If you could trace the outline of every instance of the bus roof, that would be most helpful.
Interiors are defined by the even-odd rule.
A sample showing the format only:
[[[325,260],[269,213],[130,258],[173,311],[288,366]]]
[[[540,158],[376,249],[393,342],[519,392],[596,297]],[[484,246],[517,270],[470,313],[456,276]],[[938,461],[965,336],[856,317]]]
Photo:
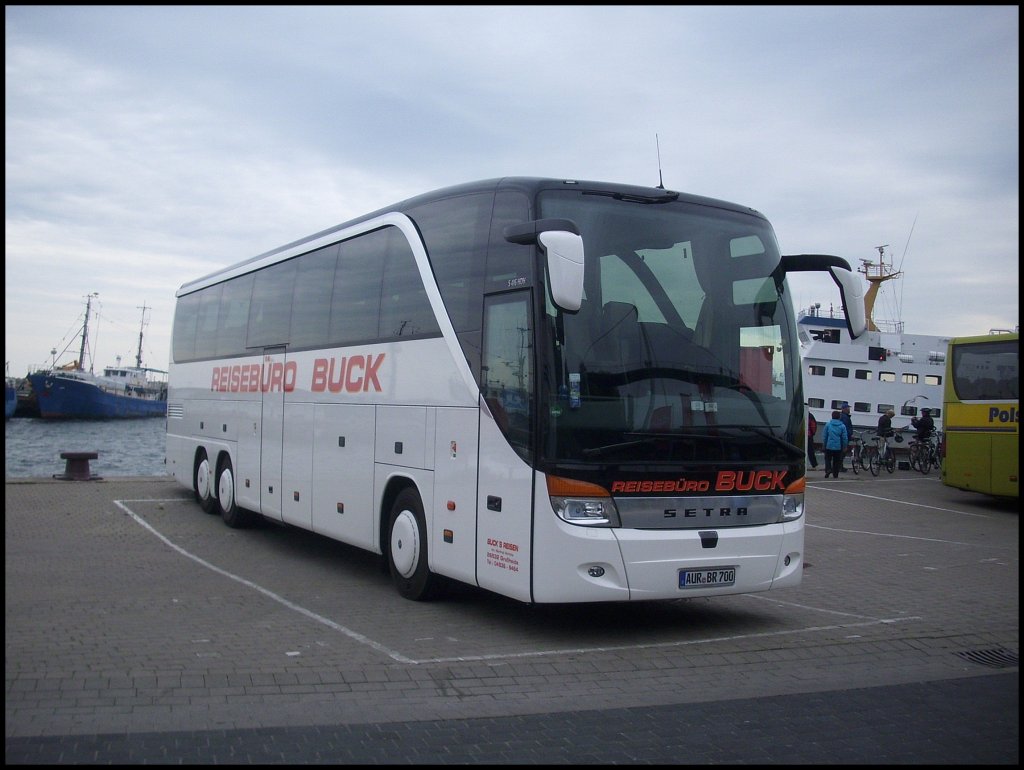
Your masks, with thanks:
[[[964,344],[968,344],[999,341],[1010,341],[1019,340],[1019,331],[997,330],[993,330],[987,334],[955,337],[950,339],[949,346]]]
[[[672,201],[679,201],[745,213],[764,219],[764,215],[751,208],[722,200],[673,191],[658,187],[651,187],[595,181],[538,177],[502,177],[459,184],[427,192],[384,207],[235,263],[183,284],[175,294],[181,296],[216,282],[219,275],[237,274],[239,268],[247,264],[259,262],[277,254],[291,251],[305,243],[317,241],[334,232],[338,232],[388,213],[402,213],[423,203],[466,194],[515,190],[522,192],[532,201],[540,191],[555,189],[578,189],[628,200],[653,203]]]

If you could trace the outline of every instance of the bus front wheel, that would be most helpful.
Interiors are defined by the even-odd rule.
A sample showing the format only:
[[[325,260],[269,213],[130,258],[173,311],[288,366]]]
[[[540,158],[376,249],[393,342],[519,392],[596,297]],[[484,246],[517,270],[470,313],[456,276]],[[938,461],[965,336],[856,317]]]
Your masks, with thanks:
[[[409,488],[402,491],[396,498],[392,506],[389,517],[387,548],[388,568],[395,586],[402,597],[416,601],[430,599],[434,591],[436,580],[428,568],[426,528],[422,504],[416,489]]]
[[[204,451],[196,464],[194,471],[194,488],[195,498],[204,512],[209,513],[214,513],[217,507],[217,501],[213,493],[212,473],[208,457]]]

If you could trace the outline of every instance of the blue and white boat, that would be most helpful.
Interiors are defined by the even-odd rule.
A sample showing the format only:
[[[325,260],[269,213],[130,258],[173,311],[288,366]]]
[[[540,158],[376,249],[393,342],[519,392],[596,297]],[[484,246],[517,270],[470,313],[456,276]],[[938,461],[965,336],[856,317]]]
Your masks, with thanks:
[[[18,399],[17,396],[17,380],[6,376],[5,381],[5,420],[11,418],[14,414],[17,408]]]
[[[138,352],[135,366],[122,366],[119,361],[113,366],[106,366],[101,376],[85,370],[82,364],[86,350],[91,301],[95,295],[89,295],[82,332],[79,358],[72,366],[39,371],[27,375],[38,404],[39,417],[53,419],[115,419],[157,417],[165,417],[167,400],[167,372],[142,366],[142,347],[143,333],[140,327]],[[143,307],[143,329],[145,324],[145,307]]]

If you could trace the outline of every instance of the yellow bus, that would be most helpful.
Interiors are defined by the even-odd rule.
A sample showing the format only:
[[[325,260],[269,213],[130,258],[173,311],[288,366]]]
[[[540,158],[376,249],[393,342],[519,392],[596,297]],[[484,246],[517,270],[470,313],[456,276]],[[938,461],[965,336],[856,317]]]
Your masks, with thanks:
[[[954,338],[949,343],[944,391],[944,438],[942,446],[942,481],[949,486],[999,497],[1018,498],[1019,448],[1019,332]]]

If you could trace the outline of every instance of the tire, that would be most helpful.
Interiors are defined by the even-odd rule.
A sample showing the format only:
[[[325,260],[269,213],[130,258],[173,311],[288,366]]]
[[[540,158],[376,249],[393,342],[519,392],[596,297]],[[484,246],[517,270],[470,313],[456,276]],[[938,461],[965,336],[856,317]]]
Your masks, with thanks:
[[[908,458],[911,469],[917,471],[919,468],[919,447],[912,443],[908,449]]]
[[[879,476],[881,459],[879,456],[877,451],[872,451],[869,460],[871,476]]]
[[[418,492],[413,488],[406,488],[396,498],[389,513],[386,545],[388,569],[395,587],[403,598],[415,601],[431,599],[436,592],[437,580],[428,568],[428,547],[424,511]]]
[[[195,497],[201,508],[204,512],[212,514],[217,511],[217,501],[213,489],[213,475],[207,455],[203,452],[195,466],[193,477],[193,485]]]
[[[919,469],[922,474],[927,475],[930,473],[932,465],[932,456],[930,450],[926,447],[922,452],[919,461]]]
[[[230,528],[243,528],[251,525],[255,519],[254,514],[238,506],[235,497],[235,484],[232,465],[229,457],[225,456],[219,464],[217,476],[217,502],[222,519]]]
[[[862,464],[862,453],[855,448],[851,453],[850,462],[851,468],[854,474],[859,474]]]
[[[895,470],[896,466],[896,461],[894,453],[891,450],[886,452],[886,454],[884,462],[884,466],[888,473],[892,474]]]

